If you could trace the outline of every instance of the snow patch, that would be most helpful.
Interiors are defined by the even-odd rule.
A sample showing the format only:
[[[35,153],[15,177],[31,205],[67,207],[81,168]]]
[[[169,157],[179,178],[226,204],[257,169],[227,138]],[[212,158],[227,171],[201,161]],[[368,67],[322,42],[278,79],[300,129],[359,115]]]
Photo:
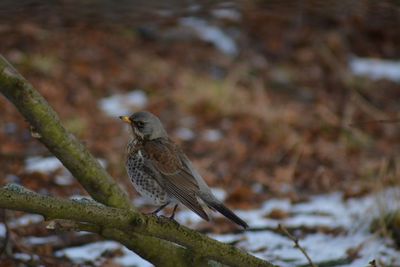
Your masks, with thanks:
[[[211,190],[213,194],[218,200],[223,201],[226,199],[227,195],[224,189],[220,188],[211,188]]]
[[[5,223],[0,223],[0,237],[5,237],[6,233],[6,228],[4,224]]]
[[[57,236],[53,236],[41,237],[32,236],[30,237],[24,238],[23,242],[27,245],[42,245],[46,244],[55,243],[59,241],[61,239]]]
[[[100,258],[103,253],[107,251],[113,251],[122,247],[119,243],[111,241],[103,241],[101,242],[97,242],[77,247],[68,248],[60,250],[55,253],[55,256],[60,257],[66,257],[75,263],[81,263],[89,261],[93,262],[99,258]]]
[[[134,253],[125,247],[123,247],[122,250],[123,256],[118,257],[114,259],[114,262],[122,266],[130,267],[134,266],[143,267],[149,267],[153,266],[152,264],[138,256],[138,255]]]
[[[14,253],[13,255],[14,259],[16,259],[24,262],[33,261],[31,260],[35,261],[38,261],[40,259],[38,255],[30,255],[26,253]]]
[[[51,173],[59,169],[62,169],[62,171],[54,177],[54,182],[61,186],[66,186],[71,185],[74,181],[72,174],[64,167],[62,163],[58,158],[54,157],[42,157],[38,156],[36,157],[31,157],[25,160],[25,168],[28,173],[39,172],[47,174]],[[99,158],[98,161],[103,168],[107,168],[108,162],[104,159]]]
[[[62,164],[56,157],[31,157],[25,160],[25,167],[26,171],[31,173],[34,172],[50,173],[64,166]]]
[[[400,264],[399,251],[395,250],[393,243],[390,239],[380,237],[369,232],[369,226],[373,218],[379,217],[383,207],[386,212],[397,209],[400,207],[399,200],[400,188],[392,188],[374,195],[370,195],[361,198],[343,199],[342,193],[336,193],[313,196],[306,202],[293,204],[288,200],[281,200],[277,199],[266,201],[259,210],[241,211],[236,211],[237,214],[248,222],[251,228],[277,228],[279,223],[288,227],[318,227],[323,226],[332,229],[340,228],[344,230],[341,234],[313,233],[305,233],[305,236],[300,238],[300,245],[304,248],[315,263],[338,259],[347,257],[348,250],[360,248],[359,257],[349,264],[342,266],[367,266],[370,261],[374,259],[387,265],[396,266]],[[277,232],[261,230],[243,232],[239,234],[217,235],[210,236],[223,242],[236,242],[237,246],[251,252],[255,256],[268,260],[283,267],[307,264],[306,260],[299,250],[293,247],[293,241]],[[264,217],[274,209],[278,209],[287,213],[289,217],[281,220],[272,219]]]
[[[119,264],[119,265],[128,267],[133,266],[138,266],[142,267],[153,266],[148,262],[144,260],[134,253],[120,244],[116,242],[112,241],[101,241],[77,247],[63,249],[55,253],[55,256],[60,257],[66,257],[72,261],[77,264],[88,262],[95,262],[101,259],[101,255],[103,255],[106,251],[110,251],[121,250],[123,255],[114,258],[115,263]]]
[[[223,136],[220,130],[214,129],[208,129],[203,132],[203,138],[207,141],[211,142],[215,142],[219,141],[222,137]]]
[[[184,208],[181,204],[180,206],[181,210],[175,214],[175,220],[179,222],[180,224],[185,225],[194,226],[204,221],[203,220],[203,219],[193,212],[185,207]]]
[[[182,128],[178,128],[175,132],[175,135],[180,139],[186,141],[191,140],[193,139],[195,135],[191,129],[183,127],[180,127]]]
[[[395,82],[400,82],[400,61],[389,60],[374,58],[361,58],[355,57],[350,59],[349,66],[353,74],[363,76],[367,76],[373,80],[386,79],[391,80]]]
[[[212,44],[219,50],[223,53],[232,56],[238,55],[238,48],[234,40],[223,31],[219,27],[211,25],[205,20],[193,17],[187,17],[180,19],[180,24],[186,27],[193,29],[199,38],[204,41],[208,42]]]
[[[38,223],[43,221],[43,217],[41,215],[33,214],[27,214],[12,220],[8,223],[8,226],[11,228],[15,228],[30,225],[28,224],[33,224]]]
[[[234,21],[240,21],[241,19],[241,12],[240,14],[237,10],[230,8],[218,8],[213,10],[212,9],[211,13],[213,16],[219,19],[222,19]]]
[[[138,110],[144,109],[147,105],[148,101],[147,95],[143,91],[139,90],[136,90],[126,94],[115,94],[109,97],[101,99],[99,102],[99,106],[102,111],[110,117],[114,117],[124,115],[129,115],[133,113],[133,111]]]
[[[68,186],[73,184],[74,180],[74,178],[69,174],[60,174],[62,175],[57,175],[54,182],[58,185],[63,186]]]

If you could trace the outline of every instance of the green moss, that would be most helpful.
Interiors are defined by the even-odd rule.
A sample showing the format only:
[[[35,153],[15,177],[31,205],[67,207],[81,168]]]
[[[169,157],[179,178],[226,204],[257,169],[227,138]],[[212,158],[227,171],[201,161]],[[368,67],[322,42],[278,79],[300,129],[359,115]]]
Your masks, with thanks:
[[[0,90],[17,108],[20,112],[41,136],[40,140],[72,173],[95,200],[108,206],[97,205],[43,196],[16,186],[11,186],[0,189],[0,208],[6,208],[41,214],[47,218],[72,220],[78,223],[88,223],[98,226],[103,229],[116,229],[122,232],[103,236],[113,239],[120,240],[134,251],[157,265],[170,266],[203,266],[203,258],[225,263],[231,266],[274,266],[269,263],[248,254],[229,245],[218,242],[169,220],[147,216],[137,213],[132,207],[126,194],[101,166],[97,160],[91,155],[79,141],[62,126],[57,115],[44,98],[26,81],[20,76],[4,58],[0,56]],[[132,241],[124,237],[131,237],[134,233],[138,237]],[[165,265],[167,261],[172,265]]]

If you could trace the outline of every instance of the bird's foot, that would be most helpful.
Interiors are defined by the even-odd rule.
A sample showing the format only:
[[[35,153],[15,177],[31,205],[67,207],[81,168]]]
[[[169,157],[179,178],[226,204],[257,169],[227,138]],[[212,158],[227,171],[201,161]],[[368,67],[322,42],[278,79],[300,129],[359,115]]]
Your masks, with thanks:
[[[180,225],[178,221],[177,221],[172,217],[167,218],[170,220],[168,221],[170,221],[176,225]]]
[[[157,217],[160,222],[165,223],[169,222],[170,220],[170,218],[164,215],[161,215]]]
[[[152,211],[154,212],[151,212],[143,213],[148,216],[153,216],[158,217],[157,214],[159,212],[156,212]]]
[[[157,216],[158,212],[159,212],[166,207],[169,203],[170,202],[168,202],[164,204],[155,210],[151,212],[146,214],[146,215],[150,215]]]
[[[161,220],[163,221],[161,222],[168,223],[172,223],[176,225],[180,225],[179,222],[178,222],[171,216],[167,216],[161,215],[157,217]]]
[[[175,204],[174,209],[173,207],[173,211],[170,217],[168,218],[174,221],[176,220],[174,220],[176,209],[177,211],[178,204]]]

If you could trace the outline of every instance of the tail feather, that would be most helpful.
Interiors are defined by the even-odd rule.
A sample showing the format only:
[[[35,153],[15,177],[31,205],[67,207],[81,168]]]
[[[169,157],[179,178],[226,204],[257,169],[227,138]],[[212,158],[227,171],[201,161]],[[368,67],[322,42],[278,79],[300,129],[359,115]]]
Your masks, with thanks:
[[[240,218],[235,214],[228,208],[221,203],[215,202],[206,202],[209,207],[214,210],[216,210],[226,217],[227,218],[238,225],[242,226],[245,229],[249,227],[247,223]]]

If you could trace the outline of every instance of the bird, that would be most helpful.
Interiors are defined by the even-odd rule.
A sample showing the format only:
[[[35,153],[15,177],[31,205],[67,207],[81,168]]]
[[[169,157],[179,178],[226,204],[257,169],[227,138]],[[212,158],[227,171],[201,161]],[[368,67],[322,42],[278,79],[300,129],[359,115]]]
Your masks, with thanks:
[[[154,205],[160,206],[150,214],[156,214],[170,204],[174,204],[174,208],[170,218],[174,219],[175,211],[180,203],[184,205],[205,220],[210,221],[209,217],[202,206],[206,206],[213,211],[217,211],[236,224],[244,228],[248,228],[248,224],[216,198],[205,181],[195,168],[179,146],[170,139],[159,118],[155,115],[147,111],[138,111],[129,116],[118,116],[122,121],[129,124],[132,130],[132,135],[127,147],[127,155],[125,165],[127,173],[134,187],[139,194],[151,200]]]

